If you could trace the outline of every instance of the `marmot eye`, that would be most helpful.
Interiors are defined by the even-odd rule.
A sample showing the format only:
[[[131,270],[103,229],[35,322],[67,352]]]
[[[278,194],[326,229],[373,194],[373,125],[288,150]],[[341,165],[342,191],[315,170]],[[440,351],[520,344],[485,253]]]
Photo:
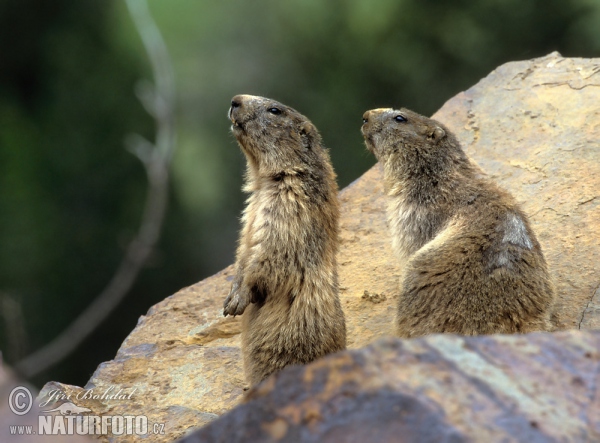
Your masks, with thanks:
[[[268,111],[269,112],[275,115],[277,115],[281,114],[281,110],[280,109],[276,107],[271,107],[273,108],[269,108]]]
[[[362,119],[363,123],[364,124],[368,122],[368,119],[364,118]]]
[[[407,122],[407,119],[403,116],[399,114],[395,116],[394,119],[395,120],[398,122]]]

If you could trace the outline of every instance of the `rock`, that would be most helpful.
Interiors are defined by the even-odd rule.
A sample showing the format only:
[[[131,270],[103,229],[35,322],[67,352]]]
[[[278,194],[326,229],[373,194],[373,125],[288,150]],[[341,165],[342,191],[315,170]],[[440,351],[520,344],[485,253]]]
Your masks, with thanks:
[[[600,328],[600,135],[600,59],[568,59],[554,53],[542,58],[503,65],[473,87],[450,100],[434,116],[455,132],[471,157],[504,187],[512,192],[529,215],[543,248],[558,290],[557,312],[555,316],[556,329]],[[151,308],[120,348],[114,360],[101,364],[84,389],[56,384],[46,386],[40,395],[44,396],[50,388],[67,390],[76,394],[91,389],[99,395],[107,390],[134,392],[129,399],[98,399],[82,405],[98,414],[143,412],[151,423],[165,424],[165,434],[149,436],[145,441],[160,442],[170,441],[228,411],[239,402],[245,386],[239,352],[240,319],[222,318],[222,304],[234,275],[230,266],[214,276],[181,291]],[[342,202],[340,264],[341,297],[346,316],[349,348],[360,348],[393,333],[392,323],[396,307],[399,264],[392,254],[385,220],[380,168],[375,166],[339,194]],[[402,397],[401,401],[428,426],[434,426],[440,411],[412,397]],[[419,376],[424,388],[437,383],[434,373]],[[477,419],[481,416],[471,406],[461,411]],[[444,414],[458,413],[450,405]],[[127,440],[114,436],[114,443]],[[493,425],[480,422],[482,429]],[[530,338],[521,338],[525,347]],[[566,355],[575,350],[565,349]]]
[[[510,335],[467,337],[440,334],[412,340],[385,338],[361,349],[341,352],[304,366],[290,367],[251,391],[244,403],[214,422],[184,439],[180,443],[213,442],[276,442],[280,441],[349,443],[376,442],[503,442],[507,441],[536,442],[600,442],[600,392],[598,388],[600,365],[600,332],[568,331],[556,333],[534,333],[526,336]]]
[[[587,306],[582,316],[582,320],[580,324],[580,329],[600,329],[600,285],[596,290],[590,301]]]
[[[498,68],[474,87],[449,100],[435,116],[452,128],[472,158],[502,186],[512,192],[528,214],[542,246],[557,288],[558,296],[556,323],[558,329],[600,328],[600,311],[589,308],[600,285],[600,122],[600,59],[563,58],[556,52],[548,56],[530,61],[508,63]],[[600,299],[596,295],[596,308]]]
[[[34,400],[37,393],[34,387],[18,379],[9,368],[3,365],[0,357],[0,397],[2,401],[0,405],[0,441],[14,443],[29,443],[33,441],[44,443],[89,443],[93,441],[89,436],[76,434],[76,428],[72,428],[75,432],[69,434],[68,419],[61,416],[53,417],[43,417],[48,415]],[[40,428],[40,415],[44,418],[44,426],[50,425],[50,434],[42,433],[48,428]],[[61,424],[65,425],[65,434],[59,434]],[[55,424],[58,420],[61,423]]]

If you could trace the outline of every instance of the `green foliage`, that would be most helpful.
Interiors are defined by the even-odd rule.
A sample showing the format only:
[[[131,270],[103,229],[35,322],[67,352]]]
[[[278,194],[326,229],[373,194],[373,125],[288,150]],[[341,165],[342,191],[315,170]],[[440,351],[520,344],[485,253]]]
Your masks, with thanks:
[[[243,93],[270,96],[294,107],[315,122],[331,152],[341,186],[348,184],[375,162],[365,151],[359,131],[363,111],[374,107],[405,106],[430,115],[452,96],[467,88],[504,62],[541,56],[558,49],[565,56],[591,57],[600,54],[600,8],[596,0],[488,0],[484,1],[330,0],[226,2],[151,0],[150,5],[172,55],[177,79],[179,148],[174,160],[171,205],[160,249],[125,304],[80,351],[62,367],[40,378],[83,384],[98,363],[113,356],[119,344],[150,305],[182,287],[215,272],[232,261],[243,195],[239,192],[245,163],[230,133],[226,112],[232,95]],[[53,337],[100,291],[113,272],[139,220],[145,189],[143,169],[123,147],[123,138],[132,131],[152,137],[152,123],[133,94],[136,81],[149,75],[148,63],[122,1],[2,0],[0,4],[0,271],[0,291],[22,302],[31,351]],[[5,350],[6,337],[0,327],[0,346]]]
[[[125,52],[112,39],[108,28],[111,10],[103,0],[78,3],[62,1],[50,2],[28,0],[21,2],[4,2],[0,8],[1,49],[0,120],[0,212],[0,289],[22,303],[29,340],[29,350],[39,347],[63,328],[105,285],[122,253],[118,240],[124,229],[134,229],[137,223],[144,195],[144,172],[137,160],[123,149],[123,137],[132,130],[148,132],[151,122],[131,92],[132,86],[141,74],[140,61]],[[18,356],[4,355],[11,361]]]

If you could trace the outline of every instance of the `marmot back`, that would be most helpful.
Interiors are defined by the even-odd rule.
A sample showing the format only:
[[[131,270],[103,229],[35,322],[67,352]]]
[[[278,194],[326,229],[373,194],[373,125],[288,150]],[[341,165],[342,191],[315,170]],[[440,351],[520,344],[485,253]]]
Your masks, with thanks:
[[[246,376],[254,385],[287,365],[307,363],[328,353],[344,349],[346,345],[346,332],[344,316],[339,299],[336,255],[339,244],[339,207],[335,177],[328,154],[314,125],[305,117],[293,109],[270,99],[240,94],[233,98],[229,113],[233,132],[247,160],[246,190],[250,195],[242,219],[243,226],[239,241],[236,260],[236,274],[231,291],[224,304],[224,315],[242,315],[242,347]]]
[[[551,329],[550,310],[554,300],[554,291],[540,246],[526,216],[518,206],[512,196],[492,183],[478,167],[469,160],[454,135],[444,126],[438,122],[405,109],[375,109],[364,113],[362,131],[368,148],[384,167],[384,188],[388,199],[387,212],[394,250],[405,267],[401,279],[397,321],[397,333],[403,337],[446,332],[466,335],[525,332]]]

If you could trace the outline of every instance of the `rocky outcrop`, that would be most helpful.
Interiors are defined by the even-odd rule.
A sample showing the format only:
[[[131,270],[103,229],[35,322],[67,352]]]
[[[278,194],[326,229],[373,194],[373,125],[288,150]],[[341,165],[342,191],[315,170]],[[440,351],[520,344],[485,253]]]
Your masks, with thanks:
[[[34,397],[37,393],[34,387],[17,378],[8,367],[3,365],[0,354],[0,414],[0,442],[17,443],[29,443],[33,441],[44,443],[92,443],[93,439],[85,435],[77,435],[77,427],[72,427],[69,433],[68,419],[57,412],[51,417],[43,408],[39,408],[39,403],[34,401]],[[40,429],[40,416],[44,417],[44,423]]]
[[[501,185],[513,193],[529,215],[545,254],[559,294],[556,310],[556,324],[559,329],[600,328],[597,291],[600,286],[600,110],[600,59],[568,59],[555,53],[530,61],[509,63],[498,68],[474,87],[447,102],[436,116],[454,130],[471,157]]]
[[[507,335],[464,337],[453,335],[436,335],[410,340],[384,338],[364,348],[335,354],[303,367],[288,368],[250,392],[244,403],[218,420],[185,439],[181,443],[220,442],[320,442],[324,443],[403,442],[425,443],[452,442],[593,442],[600,441],[600,332],[567,331],[553,334],[535,333],[527,336]]]
[[[529,215],[556,282],[558,297],[555,319],[556,329],[600,329],[600,144],[600,59],[567,59],[555,53],[539,59],[503,65],[473,87],[450,100],[434,116],[452,129],[463,143],[469,155],[501,185],[512,192]],[[123,344],[114,360],[101,364],[85,388],[53,384],[46,385],[41,395],[52,389],[61,389],[74,395],[90,388],[99,394],[107,390],[134,392],[128,399],[88,399],[78,405],[90,408],[97,414],[129,414],[139,411],[148,417],[150,423],[165,423],[165,433],[149,436],[145,441],[161,442],[172,441],[194,427],[202,426],[238,404],[245,387],[239,353],[240,320],[222,317],[222,302],[228,291],[233,274],[230,267],[218,274],[179,292],[151,308]],[[348,324],[349,348],[360,348],[392,333],[392,323],[397,299],[396,288],[400,265],[392,255],[384,215],[380,169],[376,166],[340,193],[342,204],[342,244],[339,256],[341,296]],[[432,386],[439,386],[438,396],[444,396],[451,386],[436,378],[441,372],[416,373],[414,390],[390,399],[408,407],[407,413],[422,417],[421,425],[450,432],[446,422],[438,420],[441,415],[459,414],[458,406],[443,402],[434,405],[422,396]],[[470,403],[464,398],[459,411],[483,429],[497,429],[500,424],[488,424],[487,416],[477,413],[478,403]],[[533,335],[513,338],[481,338],[485,340],[509,340],[518,349],[541,349],[540,340],[550,344],[553,338]],[[497,394],[519,382],[516,373],[493,363],[485,367],[506,373],[506,377],[495,378]],[[417,350],[427,341],[418,341],[421,345],[410,342],[387,342],[376,345],[387,349]],[[457,356],[452,364],[459,366],[470,364],[471,354],[456,344]],[[576,339],[564,338],[565,358],[577,354]],[[582,401],[570,403],[571,414],[584,414]],[[458,343],[459,338],[431,337],[437,343]],[[553,368],[537,365],[538,370],[550,377]],[[542,401],[551,403],[563,400],[550,394]],[[594,336],[574,334],[561,337],[588,337],[581,340],[595,340]],[[543,433],[551,436],[555,428],[544,424]],[[130,441],[123,437],[113,437],[115,442]],[[359,358],[360,354],[349,353],[347,359]],[[419,353],[409,358],[419,359]]]

